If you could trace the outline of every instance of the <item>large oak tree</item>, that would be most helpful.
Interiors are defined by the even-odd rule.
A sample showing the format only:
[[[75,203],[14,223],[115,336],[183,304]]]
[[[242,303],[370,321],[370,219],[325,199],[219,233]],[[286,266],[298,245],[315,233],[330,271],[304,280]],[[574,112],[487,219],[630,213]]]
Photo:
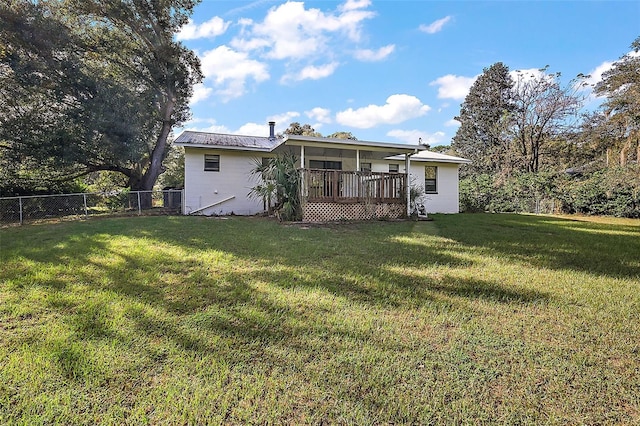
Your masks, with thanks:
[[[131,190],[147,190],[152,188],[162,170],[162,163],[170,148],[169,137],[172,127],[188,119],[188,104],[193,85],[202,78],[198,59],[194,53],[175,40],[174,35],[187,21],[197,1],[187,0],[45,0],[35,3],[25,0],[12,0],[0,7],[0,89],[3,95],[0,101],[0,158],[5,170],[13,165],[14,177],[62,180],[101,170],[110,170],[126,174]],[[36,174],[32,169],[21,175],[18,163],[37,164]]]

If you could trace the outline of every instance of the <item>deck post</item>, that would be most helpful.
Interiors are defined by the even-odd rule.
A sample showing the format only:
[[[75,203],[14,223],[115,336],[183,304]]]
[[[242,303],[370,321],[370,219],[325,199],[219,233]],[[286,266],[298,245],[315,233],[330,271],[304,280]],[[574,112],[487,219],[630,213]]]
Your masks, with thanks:
[[[405,156],[405,180],[406,202],[406,209],[407,217],[410,217],[411,213],[410,208],[411,208],[410,203],[410,177],[409,179],[410,173],[410,154],[406,153]]]
[[[301,170],[300,181],[301,186],[300,197],[304,197],[308,195],[308,191],[306,190],[305,183],[305,149],[304,145],[300,145],[300,166]]]

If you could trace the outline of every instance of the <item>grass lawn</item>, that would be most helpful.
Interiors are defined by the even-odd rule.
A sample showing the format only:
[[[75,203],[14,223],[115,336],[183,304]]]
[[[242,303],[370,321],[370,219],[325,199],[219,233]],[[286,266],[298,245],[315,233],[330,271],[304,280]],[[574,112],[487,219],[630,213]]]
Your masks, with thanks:
[[[378,222],[321,226],[285,225],[257,218],[150,217],[106,219],[0,229],[0,424],[267,424],[271,423],[424,424],[539,423],[562,424],[640,424],[640,220],[479,214],[475,215],[437,215],[434,222]]]

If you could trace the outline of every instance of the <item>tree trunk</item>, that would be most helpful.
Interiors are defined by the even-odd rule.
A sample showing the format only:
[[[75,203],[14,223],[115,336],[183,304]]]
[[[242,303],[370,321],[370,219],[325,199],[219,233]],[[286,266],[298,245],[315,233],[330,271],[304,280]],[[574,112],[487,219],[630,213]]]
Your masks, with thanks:
[[[175,103],[172,92],[171,95],[170,93],[171,99],[168,100],[164,106],[162,113],[162,127],[156,141],[156,143],[151,155],[148,168],[143,175],[140,184],[140,188],[143,190],[152,190],[158,177],[162,172],[162,164],[168,152],[169,145],[167,140],[173,126],[172,114],[173,114]]]

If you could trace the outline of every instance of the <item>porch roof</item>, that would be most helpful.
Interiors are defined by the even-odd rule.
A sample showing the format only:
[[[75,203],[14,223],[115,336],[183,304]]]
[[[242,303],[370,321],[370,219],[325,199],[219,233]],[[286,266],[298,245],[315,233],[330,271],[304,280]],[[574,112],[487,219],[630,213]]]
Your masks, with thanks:
[[[416,145],[397,143],[356,140],[306,136],[294,135],[290,135],[284,138],[284,145],[326,148],[353,150],[380,151],[397,154],[413,154],[426,149],[424,145]]]
[[[424,150],[411,157],[411,161],[414,162],[418,161],[423,162],[432,162],[449,163],[466,164],[470,164],[471,160],[463,158],[440,153]],[[402,160],[405,158],[403,156],[396,155],[392,156],[386,158],[389,160]]]

